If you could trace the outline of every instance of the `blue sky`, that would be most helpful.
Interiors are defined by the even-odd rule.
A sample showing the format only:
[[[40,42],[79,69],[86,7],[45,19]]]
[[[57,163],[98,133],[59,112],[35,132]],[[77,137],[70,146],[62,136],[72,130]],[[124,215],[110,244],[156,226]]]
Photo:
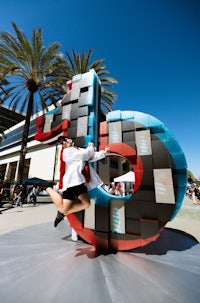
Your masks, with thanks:
[[[113,88],[119,96],[113,109],[140,111],[151,115],[161,120],[176,138],[185,154],[188,165],[188,169],[192,171],[196,178],[200,179],[200,142],[199,138],[200,110],[200,0],[126,0],[122,1],[110,0],[95,1],[89,0],[78,0],[74,1],[62,0],[36,0],[32,2],[25,0],[8,0],[1,3],[0,18],[0,31],[12,31],[11,21],[15,22],[30,38],[32,29],[43,28],[43,41],[46,46],[56,41],[60,43],[62,52],[69,52],[73,49],[78,52],[87,52],[90,48],[94,51],[92,59],[104,58],[107,68],[112,76],[118,80],[118,84]]]

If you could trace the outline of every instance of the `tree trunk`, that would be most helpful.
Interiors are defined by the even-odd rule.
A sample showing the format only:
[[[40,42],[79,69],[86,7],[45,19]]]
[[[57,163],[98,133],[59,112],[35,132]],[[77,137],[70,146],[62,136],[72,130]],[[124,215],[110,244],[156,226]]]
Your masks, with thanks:
[[[28,137],[29,133],[30,121],[32,113],[33,103],[34,98],[34,93],[30,93],[28,105],[25,121],[24,128],[22,136],[21,147],[19,161],[19,165],[17,177],[17,183],[21,183],[21,182],[23,178],[24,167],[25,163],[25,159],[27,148]]]

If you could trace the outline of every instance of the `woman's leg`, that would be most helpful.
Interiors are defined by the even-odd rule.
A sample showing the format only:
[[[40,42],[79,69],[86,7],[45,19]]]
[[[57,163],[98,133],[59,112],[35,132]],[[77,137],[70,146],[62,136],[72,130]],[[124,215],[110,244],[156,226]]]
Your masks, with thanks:
[[[67,199],[63,199],[61,195],[50,187],[49,186],[46,190],[56,207],[57,207],[58,211],[56,218],[54,222],[54,227],[55,227],[63,220],[65,215],[77,212],[85,209],[90,206],[90,198],[87,192],[83,193],[79,195],[77,200],[72,204],[72,200]]]
[[[87,193],[83,193],[78,196],[78,200],[77,200],[72,204],[71,205],[71,206],[65,214],[68,214],[78,212],[87,208],[90,206],[90,198],[88,193],[86,192]],[[70,201],[64,199],[63,202],[64,206],[66,203],[65,209],[67,209],[67,201]]]
[[[56,191],[50,187],[49,186],[46,190],[49,195],[51,198],[53,202],[59,211],[60,212],[64,214],[68,214],[67,213],[71,206],[72,202],[71,200],[63,200],[62,196]]]

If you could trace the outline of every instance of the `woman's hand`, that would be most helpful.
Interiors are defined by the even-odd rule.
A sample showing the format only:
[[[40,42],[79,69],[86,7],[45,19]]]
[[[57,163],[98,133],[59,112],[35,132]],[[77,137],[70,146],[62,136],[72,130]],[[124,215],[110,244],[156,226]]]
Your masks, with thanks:
[[[109,153],[110,149],[111,148],[106,146],[104,150],[105,154]]]

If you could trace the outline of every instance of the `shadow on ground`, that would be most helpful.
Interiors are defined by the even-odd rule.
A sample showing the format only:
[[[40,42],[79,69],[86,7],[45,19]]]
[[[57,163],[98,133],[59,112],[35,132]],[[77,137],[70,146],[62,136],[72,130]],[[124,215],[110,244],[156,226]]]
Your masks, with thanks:
[[[183,251],[187,250],[200,243],[193,237],[185,232],[176,229],[168,228],[164,228],[160,235],[160,236],[156,241],[152,242],[145,246],[141,247],[131,250],[131,252],[136,253],[152,254],[159,255],[163,255],[167,253],[169,251]]]

